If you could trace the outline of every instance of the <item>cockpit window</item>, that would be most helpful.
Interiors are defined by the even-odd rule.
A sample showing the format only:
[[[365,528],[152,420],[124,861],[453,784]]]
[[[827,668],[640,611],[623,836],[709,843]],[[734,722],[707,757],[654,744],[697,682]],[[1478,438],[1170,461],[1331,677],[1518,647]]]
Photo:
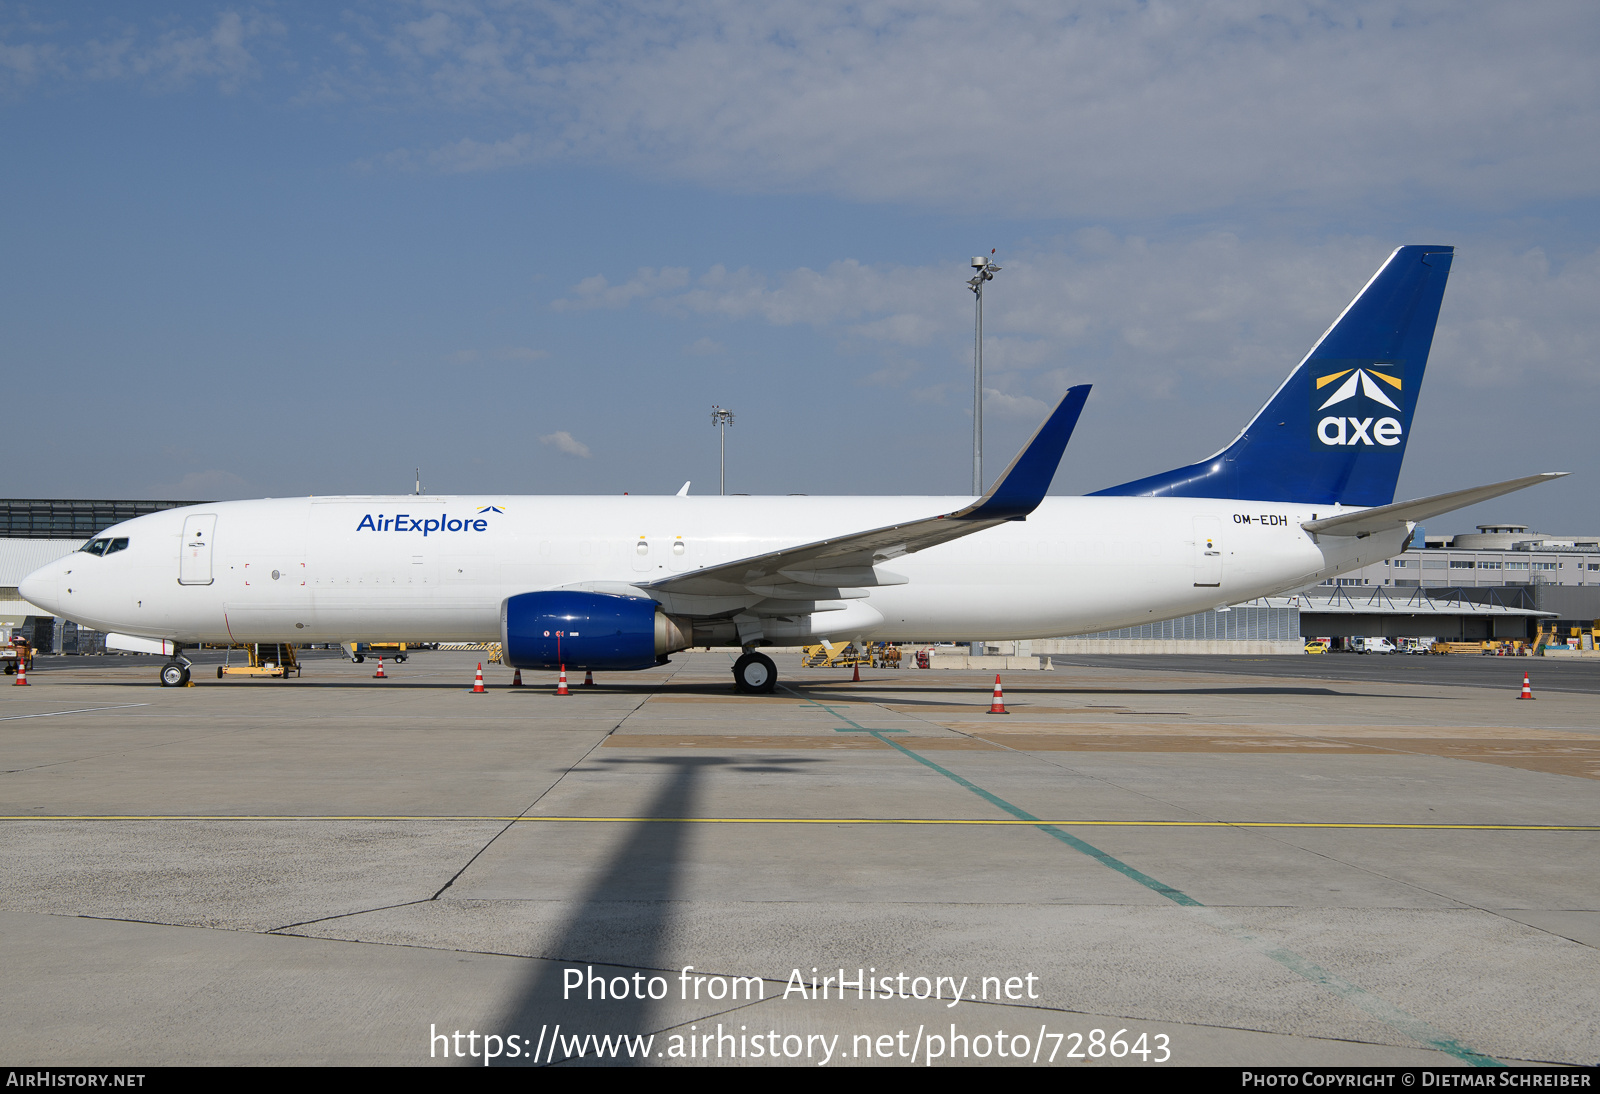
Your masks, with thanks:
[[[79,551],[97,555],[108,555],[126,549],[130,540],[126,537],[111,538],[107,537],[94,539],[84,545]]]

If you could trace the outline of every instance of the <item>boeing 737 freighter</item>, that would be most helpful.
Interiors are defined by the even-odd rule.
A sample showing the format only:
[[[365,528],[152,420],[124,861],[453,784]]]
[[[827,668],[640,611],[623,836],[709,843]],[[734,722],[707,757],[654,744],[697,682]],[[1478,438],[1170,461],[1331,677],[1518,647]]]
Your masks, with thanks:
[[[189,680],[182,648],[200,643],[501,640],[505,664],[519,668],[641,670],[694,645],[739,645],[734,684],[743,692],[771,692],[777,671],[758,647],[833,639],[1023,639],[1091,632],[1162,620],[1301,587],[1404,551],[1417,521],[1559,476],[1548,473],[1398,504],[1393,496],[1453,254],[1450,247],[1406,246],[1396,250],[1232,443],[1204,461],[1081,497],[1045,497],[1089,390],[1073,387],[988,493],[977,499],[920,497],[356,496],[225,502],[159,512],[108,528],[80,550],[29,575],[19,590],[33,604],[109,635],[108,647],[171,654],[160,680],[171,687]]]

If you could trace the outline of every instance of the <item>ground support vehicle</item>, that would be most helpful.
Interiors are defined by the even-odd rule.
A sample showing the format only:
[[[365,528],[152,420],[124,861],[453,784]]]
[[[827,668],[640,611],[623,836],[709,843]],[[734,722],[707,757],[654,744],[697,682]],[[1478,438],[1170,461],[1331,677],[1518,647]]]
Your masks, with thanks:
[[[19,638],[14,638],[8,642],[0,645],[0,664],[3,664],[3,674],[8,675],[15,675],[20,664],[25,671],[33,669],[33,649],[27,641]]]
[[[264,643],[237,647],[229,647],[226,662],[217,668],[218,679],[223,679],[230,676],[284,678],[291,674],[301,676],[301,668],[297,660],[293,645]],[[234,649],[242,649],[246,652],[247,664],[230,664]]]

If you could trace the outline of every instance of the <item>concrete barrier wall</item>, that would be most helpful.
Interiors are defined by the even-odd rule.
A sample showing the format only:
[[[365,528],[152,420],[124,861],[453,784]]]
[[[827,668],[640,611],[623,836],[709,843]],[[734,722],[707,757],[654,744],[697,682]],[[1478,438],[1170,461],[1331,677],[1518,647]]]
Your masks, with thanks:
[[[1035,653],[1093,655],[1112,654],[1221,654],[1256,656],[1265,655],[1304,655],[1303,641],[1184,640],[1134,639],[1068,639],[1034,640],[1032,647]]]
[[[1026,670],[1048,670],[1052,667],[1047,657],[1027,656],[1008,656],[988,655],[972,656],[957,653],[939,652],[931,656],[931,669],[983,670],[996,672]]]

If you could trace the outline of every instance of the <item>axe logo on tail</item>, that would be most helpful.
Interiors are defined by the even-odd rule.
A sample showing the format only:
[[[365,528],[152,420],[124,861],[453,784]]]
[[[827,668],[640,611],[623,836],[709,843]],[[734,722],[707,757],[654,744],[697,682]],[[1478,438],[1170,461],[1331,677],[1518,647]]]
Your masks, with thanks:
[[[1402,419],[1403,363],[1376,361],[1325,361],[1313,374],[1311,393],[1312,445],[1316,448],[1327,449],[1357,447],[1384,448],[1400,445],[1404,434]]]

